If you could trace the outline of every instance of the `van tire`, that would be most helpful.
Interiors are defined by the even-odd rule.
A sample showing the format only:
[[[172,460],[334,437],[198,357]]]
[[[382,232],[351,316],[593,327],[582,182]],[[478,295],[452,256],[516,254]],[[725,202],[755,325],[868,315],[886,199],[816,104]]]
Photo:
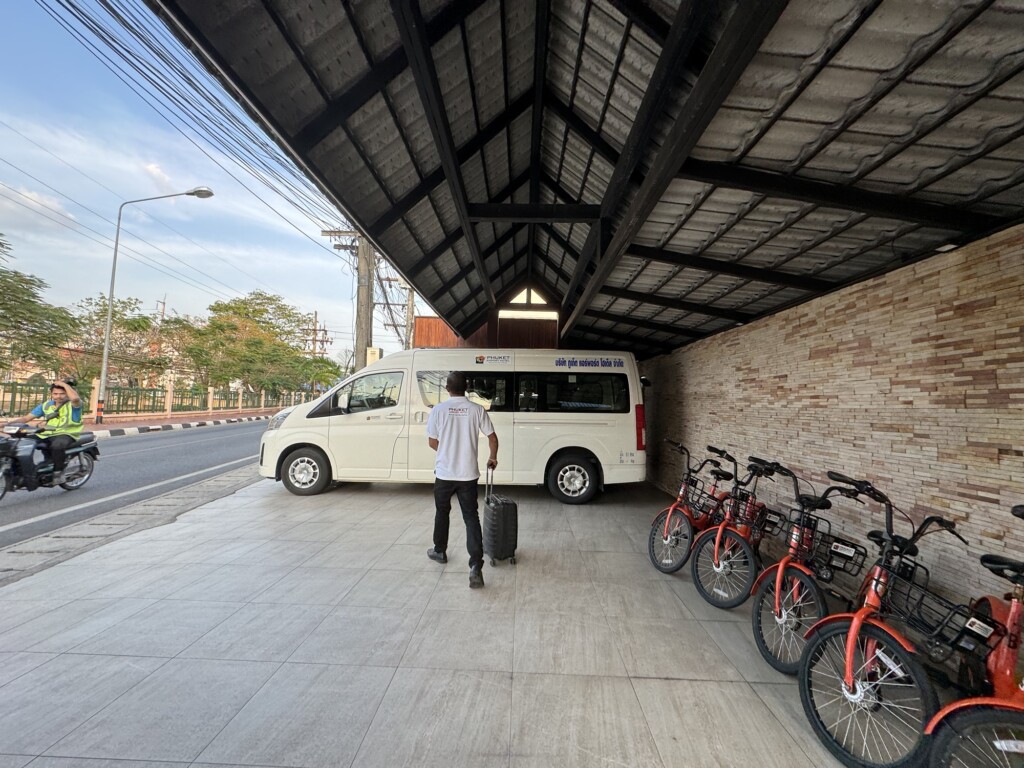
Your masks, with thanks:
[[[296,495],[305,496],[315,495],[324,491],[330,485],[331,479],[330,465],[325,455],[320,451],[314,448],[304,447],[291,452],[285,459],[282,465],[281,475],[282,483],[288,491]]]
[[[598,490],[599,479],[596,467],[593,461],[585,455],[577,454],[566,454],[553,461],[549,468],[547,478],[547,487],[552,496],[561,503],[577,505],[587,503],[593,499]]]

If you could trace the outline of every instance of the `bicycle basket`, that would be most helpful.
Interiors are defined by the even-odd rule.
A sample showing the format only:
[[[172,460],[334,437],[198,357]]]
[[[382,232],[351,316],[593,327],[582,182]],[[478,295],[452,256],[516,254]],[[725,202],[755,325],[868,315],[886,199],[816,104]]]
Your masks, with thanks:
[[[795,559],[806,562],[812,559],[817,548],[820,536],[830,530],[830,523],[825,519],[812,515],[803,513],[798,509],[792,509],[788,519],[784,523],[784,527],[787,533],[785,538],[786,544],[793,552]]]
[[[699,478],[689,478],[686,483],[685,497],[686,505],[695,517],[699,517],[713,511],[719,502],[704,489],[704,484]]]
[[[853,541],[834,535],[827,531],[819,532],[817,540],[817,546],[813,556],[813,560],[816,572],[840,572],[856,577],[862,570],[867,560],[867,551],[865,547]],[[823,580],[830,581],[831,577]]]
[[[929,574],[926,567],[907,558],[900,558],[892,568],[883,568],[888,578],[882,597],[884,610],[903,622],[911,629],[923,636],[929,656],[936,662],[943,662],[954,652],[976,656],[983,661],[1006,633],[1006,628],[991,617],[976,611],[967,605],[955,603],[929,590]]]

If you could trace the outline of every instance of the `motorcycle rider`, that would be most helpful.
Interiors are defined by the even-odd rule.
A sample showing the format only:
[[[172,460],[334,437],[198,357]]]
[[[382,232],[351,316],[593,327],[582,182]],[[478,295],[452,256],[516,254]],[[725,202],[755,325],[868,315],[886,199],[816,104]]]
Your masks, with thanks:
[[[73,445],[83,430],[81,398],[75,389],[76,381],[70,378],[54,381],[51,386],[50,399],[32,410],[24,423],[30,423],[38,419],[44,419],[47,427],[35,436],[40,439],[40,448],[49,451],[53,462],[53,486],[65,482],[66,450]],[[34,463],[31,467],[22,466],[23,477],[34,477]],[[27,460],[32,464],[30,455]]]

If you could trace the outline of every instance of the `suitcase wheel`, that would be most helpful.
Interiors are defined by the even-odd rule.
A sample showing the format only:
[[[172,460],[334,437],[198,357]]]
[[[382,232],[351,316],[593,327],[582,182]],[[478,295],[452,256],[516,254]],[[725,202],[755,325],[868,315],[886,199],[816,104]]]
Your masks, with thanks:
[[[490,564],[492,568],[496,566],[496,561],[493,557],[490,561]]]
[[[516,563],[516,559],[514,556],[510,558],[510,563],[513,565],[517,564]]]

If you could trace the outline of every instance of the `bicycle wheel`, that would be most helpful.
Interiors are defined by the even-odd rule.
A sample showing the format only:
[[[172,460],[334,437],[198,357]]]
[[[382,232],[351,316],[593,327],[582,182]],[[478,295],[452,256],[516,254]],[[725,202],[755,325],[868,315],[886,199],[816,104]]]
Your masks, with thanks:
[[[757,572],[754,553],[747,541],[734,530],[726,529],[722,537],[718,553],[718,565],[714,563],[716,534],[712,533],[699,539],[695,547],[691,568],[692,579],[699,594],[710,604],[723,609],[733,608],[741,604],[749,597]]]
[[[763,658],[773,667],[784,674],[796,675],[806,642],[804,638],[806,633],[817,621],[827,615],[827,605],[821,589],[811,577],[796,568],[787,567],[782,580],[782,592],[780,601],[781,615],[775,616],[776,581],[774,572],[763,580],[755,593],[752,615],[752,627],[755,643]]]
[[[887,632],[868,624],[862,626],[854,658],[854,689],[847,692],[844,683],[845,645],[850,622],[844,621],[824,627],[812,637],[804,651],[799,670],[799,688],[804,711],[820,742],[845,765],[860,768],[893,768],[917,765],[926,755],[930,740],[923,733],[925,725],[939,708],[936,693],[921,665]]]
[[[956,712],[944,720],[935,732],[931,755],[931,765],[935,768],[1021,768],[1024,764],[1024,713],[1012,710],[1003,710],[987,707],[977,707]]]
[[[689,558],[694,529],[690,520],[679,508],[671,507],[659,514],[652,525],[648,543],[648,555],[653,566],[662,573],[673,573],[681,569]],[[666,528],[666,518],[668,523]]]

